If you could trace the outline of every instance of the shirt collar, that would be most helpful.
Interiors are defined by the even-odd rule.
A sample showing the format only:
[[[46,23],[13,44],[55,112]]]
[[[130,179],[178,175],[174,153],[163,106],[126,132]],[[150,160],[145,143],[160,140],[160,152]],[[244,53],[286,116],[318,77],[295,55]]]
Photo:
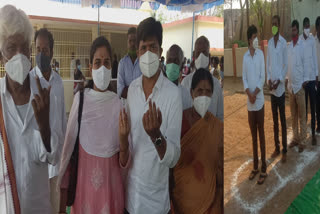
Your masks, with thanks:
[[[127,60],[131,60],[129,61],[132,62],[131,59],[131,58],[127,53],[126,58],[127,56]],[[138,57],[137,57],[134,63],[135,66],[138,61]]]
[[[164,77],[162,71],[159,69],[160,70],[160,74],[158,78],[156,83],[153,88],[153,93],[154,91],[155,90],[160,90],[162,86],[163,80],[164,82]],[[139,81],[139,87],[143,90],[142,82],[143,78],[143,75],[141,75],[141,77]]]
[[[37,65],[35,68],[36,73],[39,78],[41,78],[45,79],[41,71]],[[51,70],[50,78],[49,79],[49,83],[54,77],[54,72],[55,71]]]

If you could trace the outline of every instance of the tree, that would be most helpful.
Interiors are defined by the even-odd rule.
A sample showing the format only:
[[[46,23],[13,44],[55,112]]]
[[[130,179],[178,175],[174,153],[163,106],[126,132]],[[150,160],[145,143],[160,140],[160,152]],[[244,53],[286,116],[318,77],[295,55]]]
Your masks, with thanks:
[[[240,31],[240,40],[242,40],[243,30],[243,25],[244,11],[244,6],[246,5],[242,4],[242,0],[238,0],[240,1],[241,16]]]
[[[250,14],[250,9],[249,0],[245,0],[246,4],[246,8],[247,18],[247,27],[249,27],[249,22],[250,24],[249,18],[250,20],[250,16],[249,12]]]

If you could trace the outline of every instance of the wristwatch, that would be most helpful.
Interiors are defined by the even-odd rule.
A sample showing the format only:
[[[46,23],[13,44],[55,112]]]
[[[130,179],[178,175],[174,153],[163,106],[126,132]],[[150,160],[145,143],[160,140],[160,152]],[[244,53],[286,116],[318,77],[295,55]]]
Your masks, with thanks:
[[[162,136],[159,137],[154,140],[156,141],[153,141],[153,142],[155,146],[160,146],[162,143]]]

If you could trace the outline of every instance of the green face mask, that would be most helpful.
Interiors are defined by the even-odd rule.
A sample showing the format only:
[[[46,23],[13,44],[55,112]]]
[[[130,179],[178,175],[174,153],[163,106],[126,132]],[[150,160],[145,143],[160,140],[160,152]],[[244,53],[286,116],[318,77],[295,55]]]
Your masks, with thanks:
[[[275,36],[278,32],[278,27],[277,26],[273,26],[272,29],[272,34]]]
[[[135,58],[137,56],[136,51],[137,50],[129,50],[128,53],[129,56],[133,58]]]
[[[180,73],[180,69],[179,65],[172,63],[168,64],[166,66],[166,73],[169,80],[173,82],[179,78]]]

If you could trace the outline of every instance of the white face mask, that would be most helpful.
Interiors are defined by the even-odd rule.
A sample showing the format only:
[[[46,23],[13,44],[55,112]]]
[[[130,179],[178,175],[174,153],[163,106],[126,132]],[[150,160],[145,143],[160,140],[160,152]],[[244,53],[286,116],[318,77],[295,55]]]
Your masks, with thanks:
[[[158,70],[160,62],[159,61],[159,56],[152,52],[148,51],[140,57],[139,61],[140,69],[143,75],[147,77],[148,78],[150,78],[155,75]]]
[[[310,28],[306,29],[304,29],[304,32],[307,37],[310,35]]]
[[[92,73],[92,75],[95,86],[99,89],[103,91],[107,89],[109,85],[111,78],[111,70],[107,69],[106,67],[102,65],[99,69],[95,70],[93,68]]]
[[[6,72],[12,80],[17,82],[21,85],[23,85],[23,83],[29,73],[31,67],[31,63],[29,59],[23,54],[19,53],[14,56],[5,64],[5,68]]]
[[[258,49],[259,47],[259,42],[257,36],[253,41],[253,47],[254,49]]]
[[[207,69],[209,65],[209,57],[204,55],[202,52],[195,61],[195,65],[196,69],[201,69],[199,68]]]
[[[205,96],[199,96],[195,98],[194,97],[193,104],[193,105],[198,114],[200,114],[202,118],[203,118],[208,110],[209,106],[211,102],[211,97]]]

